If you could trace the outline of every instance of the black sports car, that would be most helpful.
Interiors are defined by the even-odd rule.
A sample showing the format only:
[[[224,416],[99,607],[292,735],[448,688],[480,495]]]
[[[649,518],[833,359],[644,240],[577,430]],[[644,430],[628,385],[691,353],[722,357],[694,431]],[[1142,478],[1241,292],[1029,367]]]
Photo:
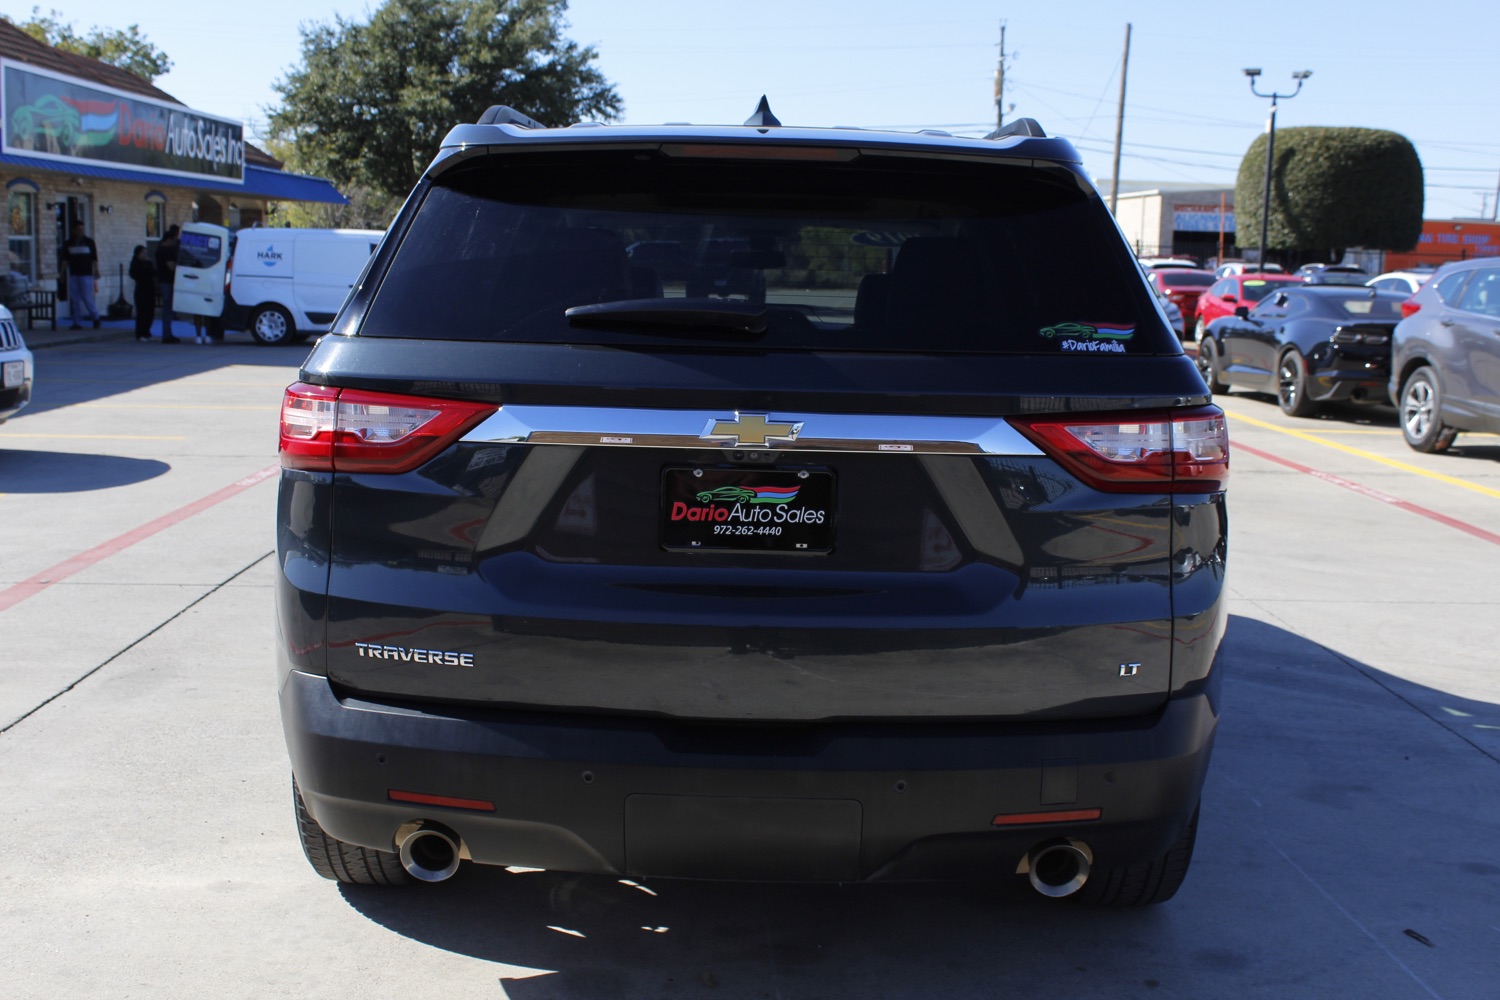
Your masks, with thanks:
[[[1314,414],[1321,403],[1339,400],[1386,402],[1384,388],[1389,376],[1392,330],[1401,317],[1399,305],[1407,296],[1364,287],[1322,285],[1290,286],[1259,302],[1252,311],[1243,308],[1210,324],[1198,351],[1198,367],[1212,391],[1220,394],[1232,387],[1275,393],[1284,413],[1305,418]]]

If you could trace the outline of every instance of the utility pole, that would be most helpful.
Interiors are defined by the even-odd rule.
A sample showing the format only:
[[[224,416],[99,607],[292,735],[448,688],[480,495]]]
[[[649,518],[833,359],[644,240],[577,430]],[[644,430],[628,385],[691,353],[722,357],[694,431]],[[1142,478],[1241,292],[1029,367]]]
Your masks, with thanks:
[[[1111,215],[1116,213],[1120,181],[1121,152],[1126,95],[1126,86],[1131,33],[1131,25],[1127,22],[1122,66],[1113,163],[1113,173],[1110,206]]]
[[[1003,102],[1004,93],[1005,49],[1005,42],[1006,22],[1002,20],[1000,26],[999,58],[994,83],[994,100],[996,108],[997,131],[1002,127],[1005,110]]]

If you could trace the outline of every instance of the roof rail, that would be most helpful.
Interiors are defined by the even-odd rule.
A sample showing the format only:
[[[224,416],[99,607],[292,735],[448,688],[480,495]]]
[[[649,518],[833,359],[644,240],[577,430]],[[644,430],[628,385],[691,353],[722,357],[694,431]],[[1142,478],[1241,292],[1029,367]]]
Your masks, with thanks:
[[[1022,137],[1045,138],[1047,134],[1035,119],[1027,117],[1022,117],[1013,120],[1004,126],[989,134],[984,138],[991,140],[1018,136]]]
[[[483,125],[508,124],[531,129],[538,129],[547,128],[543,124],[518,111],[506,105],[496,105],[488,108],[480,117],[477,124]]]

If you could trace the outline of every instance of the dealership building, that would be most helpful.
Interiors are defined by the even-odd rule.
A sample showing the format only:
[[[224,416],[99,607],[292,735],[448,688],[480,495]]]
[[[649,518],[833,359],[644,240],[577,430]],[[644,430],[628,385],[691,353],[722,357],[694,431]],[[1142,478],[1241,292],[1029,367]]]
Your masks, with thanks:
[[[1164,183],[1134,185],[1122,180],[1115,217],[1137,256],[1185,256],[1201,261],[1242,256],[1235,242],[1234,190],[1230,188],[1205,188],[1200,185],[1176,185]]]
[[[280,162],[245,141],[242,123],[190,109],[144,79],[118,67],[53,48],[34,39],[8,21],[0,20],[0,184],[4,185],[8,212],[8,287],[50,287],[58,275],[58,249],[77,221],[98,244],[102,276],[99,300],[101,306],[131,289],[121,278],[136,244],[154,245],[171,225],[192,221],[216,223],[234,229],[268,222],[275,203],[296,202],[347,203],[327,180],[285,172]]]

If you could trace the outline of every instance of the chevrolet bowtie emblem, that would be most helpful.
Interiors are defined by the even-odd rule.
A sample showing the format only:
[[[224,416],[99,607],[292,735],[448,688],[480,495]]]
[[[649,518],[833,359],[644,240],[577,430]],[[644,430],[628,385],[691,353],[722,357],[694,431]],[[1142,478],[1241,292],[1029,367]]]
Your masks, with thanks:
[[[735,418],[730,420],[714,420],[699,437],[724,442],[734,446],[773,446],[773,442],[794,442],[803,428],[803,422],[782,423],[769,421],[767,414],[743,413],[736,412]]]

